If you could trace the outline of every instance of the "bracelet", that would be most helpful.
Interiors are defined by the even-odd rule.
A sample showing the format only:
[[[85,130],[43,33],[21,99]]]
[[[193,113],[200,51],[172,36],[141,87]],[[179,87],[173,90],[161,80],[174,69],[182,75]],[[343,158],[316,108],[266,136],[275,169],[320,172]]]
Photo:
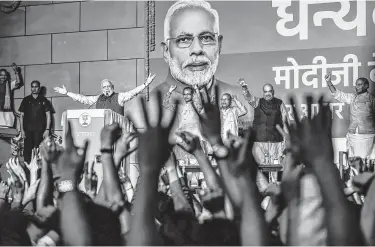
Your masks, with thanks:
[[[102,153],[108,153],[112,154],[114,150],[112,149],[114,148],[101,148],[100,151]]]

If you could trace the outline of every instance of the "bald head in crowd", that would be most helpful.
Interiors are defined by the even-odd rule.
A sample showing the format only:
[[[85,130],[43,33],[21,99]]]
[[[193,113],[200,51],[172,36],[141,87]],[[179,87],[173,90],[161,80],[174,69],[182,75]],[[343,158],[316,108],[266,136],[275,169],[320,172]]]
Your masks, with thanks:
[[[268,101],[273,99],[274,95],[274,89],[272,85],[270,84],[265,84],[263,87],[263,98]]]
[[[226,109],[230,107],[232,102],[232,96],[230,94],[226,93],[222,95],[221,100],[221,108]]]

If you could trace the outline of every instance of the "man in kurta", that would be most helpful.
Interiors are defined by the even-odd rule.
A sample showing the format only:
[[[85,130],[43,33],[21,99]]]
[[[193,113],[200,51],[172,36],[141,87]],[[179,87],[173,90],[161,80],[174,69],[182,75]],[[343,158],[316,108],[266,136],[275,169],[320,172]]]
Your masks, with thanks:
[[[254,156],[258,164],[273,164],[275,159],[279,160],[283,152],[283,137],[276,128],[276,125],[285,126],[285,122],[288,121],[286,107],[282,100],[274,97],[274,90],[272,84],[265,84],[263,88],[263,97],[260,98],[252,95],[249,91],[245,80],[241,78],[239,82],[243,90],[244,97],[254,109],[254,114],[253,127],[255,131],[255,141],[253,151]]]
[[[346,93],[339,90],[332,84],[330,72],[325,78],[328,86],[332,94],[335,99],[350,106],[350,121],[347,136],[347,149],[349,152],[349,157],[359,157],[363,159],[375,159],[374,151],[375,131],[374,113],[375,109],[375,100],[374,95],[369,92],[369,81],[365,78],[357,78],[354,89],[354,93]]]
[[[177,117],[177,126],[176,133],[185,131],[189,132],[194,135],[199,137],[202,143],[202,139],[200,123],[199,117],[195,109],[199,112],[203,111],[202,110],[202,104],[198,94],[194,93],[194,89],[190,87],[185,87],[183,90],[184,103],[179,107],[179,111]],[[175,105],[171,104],[170,100],[172,95],[176,88],[176,86],[174,85],[170,87],[168,92],[164,95],[163,106],[171,111],[175,110]],[[177,160],[184,160],[188,162],[193,159],[195,160],[194,156],[188,153],[178,146],[175,146],[175,153]],[[183,140],[176,134],[176,143],[183,142]]]
[[[222,95],[221,100],[221,133],[222,139],[224,144],[229,145],[231,144],[228,141],[228,136],[231,135],[238,136],[238,118],[247,114],[247,108],[238,100],[237,100],[236,96],[231,96],[230,94],[226,93]]]
[[[124,104],[136,96],[144,90],[154,79],[156,75],[151,75],[147,78],[146,82],[132,90],[127,92],[122,92],[118,93],[114,92],[114,84],[109,79],[104,79],[101,83],[101,89],[102,93],[98,95],[94,96],[87,96],[70,92],[68,92],[65,86],[59,87],[54,88],[55,92],[68,96],[74,100],[86,105],[95,105],[97,109],[109,109],[123,116],[124,116]]]

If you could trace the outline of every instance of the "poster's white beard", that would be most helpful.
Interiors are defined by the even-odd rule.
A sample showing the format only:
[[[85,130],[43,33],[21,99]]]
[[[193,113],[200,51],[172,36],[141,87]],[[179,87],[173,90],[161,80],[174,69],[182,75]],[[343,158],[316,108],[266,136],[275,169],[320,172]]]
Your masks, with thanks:
[[[204,86],[208,84],[215,73],[219,62],[219,53],[216,53],[215,58],[213,64],[209,59],[205,57],[200,57],[196,59],[190,59],[181,66],[178,63],[176,59],[171,58],[170,54],[168,54],[168,62],[172,76],[177,80],[188,85],[193,86],[193,85]],[[201,71],[191,71],[185,68],[183,70],[182,68],[195,61],[204,62],[208,62],[208,69]]]

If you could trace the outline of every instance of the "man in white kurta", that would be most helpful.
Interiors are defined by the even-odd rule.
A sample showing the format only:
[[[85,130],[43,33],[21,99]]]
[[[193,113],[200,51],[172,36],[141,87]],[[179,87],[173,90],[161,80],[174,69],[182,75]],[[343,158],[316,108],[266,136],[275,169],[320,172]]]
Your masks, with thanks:
[[[238,136],[238,118],[247,114],[247,108],[239,101],[238,101],[236,97],[226,93],[222,95],[221,100],[221,133],[222,139],[224,144],[229,145],[228,140],[228,134],[235,135],[233,136]]]
[[[194,93],[194,89],[187,87],[183,89],[182,94],[184,101],[178,108],[177,121],[177,126],[176,133],[180,132],[185,131],[197,136],[202,140],[201,129],[199,117],[194,107],[196,108],[198,112],[202,112],[202,104],[198,94]],[[195,161],[195,157],[188,153],[181,148],[177,146],[175,148],[175,153],[177,160],[182,160],[186,162]],[[171,95],[175,90],[177,86],[171,86],[169,90],[165,95],[163,103],[164,107],[170,110],[175,110],[175,105],[170,103]],[[184,142],[180,137],[176,135],[176,143]]]
[[[354,93],[346,93],[336,89],[331,80],[331,74],[327,74],[325,78],[333,97],[337,100],[350,106],[349,116],[350,114],[350,121],[347,136],[347,148],[349,152],[349,157],[359,157],[363,159],[375,159],[374,151],[375,133],[375,123],[374,119],[375,105],[375,98],[373,94],[368,91],[369,87],[369,81],[365,78],[359,78],[357,79],[354,87],[355,91]]]

